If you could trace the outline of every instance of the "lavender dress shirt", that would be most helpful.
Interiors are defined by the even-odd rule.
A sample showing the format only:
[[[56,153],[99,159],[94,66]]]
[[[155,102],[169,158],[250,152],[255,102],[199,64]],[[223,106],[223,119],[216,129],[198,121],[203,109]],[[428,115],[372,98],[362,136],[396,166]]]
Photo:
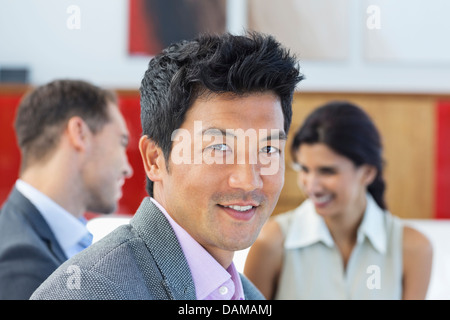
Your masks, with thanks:
[[[168,220],[173,229],[182,249],[190,269],[195,287],[197,300],[244,300],[244,294],[242,285],[239,274],[232,262],[226,270],[194,239],[177,223],[172,218],[167,212],[155,199],[151,198],[151,201],[158,207]]]

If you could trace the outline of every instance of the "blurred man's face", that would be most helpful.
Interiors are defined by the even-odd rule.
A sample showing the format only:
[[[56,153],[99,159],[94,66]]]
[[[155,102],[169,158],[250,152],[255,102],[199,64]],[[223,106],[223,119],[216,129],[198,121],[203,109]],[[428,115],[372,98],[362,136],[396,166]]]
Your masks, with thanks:
[[[91,152],[88,156],[84,170],[84,181],[86,185],[86,201],[88,211],[104,213],[109,213],[114,212],[122,195],[122,187],[126,178],[131,177],[133,171],[128,161],[126,150],[128,143],[129,135],[125,121],[118,107],[110,103],[109,108],[110,121],[105,124],[101,130],[92,136],[92,145]]]

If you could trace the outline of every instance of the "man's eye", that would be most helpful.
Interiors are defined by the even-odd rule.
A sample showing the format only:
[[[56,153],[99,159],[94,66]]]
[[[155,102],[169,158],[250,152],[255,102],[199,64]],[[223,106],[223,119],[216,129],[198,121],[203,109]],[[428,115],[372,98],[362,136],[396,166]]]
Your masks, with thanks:
[[[272,154],[277,153],[281,152],[279,151],[281,150],[273,146],[265,146],[267,147],[263,147],[262,150],[263,153]]]
[[[216,151],[225,151],[229,150],[228,146],[225,144],[217,144],[215,145],[210,146],[207,148],[209,148]]]

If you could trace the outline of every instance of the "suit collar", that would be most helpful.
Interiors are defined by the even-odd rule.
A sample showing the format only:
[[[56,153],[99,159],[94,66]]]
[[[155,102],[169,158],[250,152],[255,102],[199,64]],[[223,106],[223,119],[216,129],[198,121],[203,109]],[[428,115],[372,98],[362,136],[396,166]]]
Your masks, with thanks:
[[[9,197],[8,202],[15,207],[18,211],[17,213],[22,214],[30,224],[35,231],[38,236],[46,242],[50,250],[57,259],[62,263],[67,260],[67,258],[46,221],[36,207],[18,190],[14,187]]]
[[[78,245],[89,233],[86,225],[83,221],[84,217],[78,219],[48,196],[23,180],[20,179],[16,181],[16,189],[30,201],[38,210],[46,222],[66,256],[70,257],[82,249]]]
[[[164,279],[162,284],[166,290],[169,298],[179,300],[196,299],[196,295],[195,288],[188,264],[174,232],[169,223],[163,214],[147,196],[142,202],[136,213],[130,223],[137,232],[146,245],[154,259]]]

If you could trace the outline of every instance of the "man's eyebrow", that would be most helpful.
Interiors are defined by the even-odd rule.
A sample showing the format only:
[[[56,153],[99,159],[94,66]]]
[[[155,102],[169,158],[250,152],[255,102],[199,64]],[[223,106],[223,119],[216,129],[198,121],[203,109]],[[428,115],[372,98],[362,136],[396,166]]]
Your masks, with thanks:
[[[261,140],[264,140],[262,141],[279,140],[287,140],[287,136],[285,132],[282,130],[271,130],[271,135],[268,136]],[[272,132],[275,131],[277,132]]]
[[[204,135],[220,136],[224,136],[237,137],[233,134],[232,130],[227,130],[219,128],[211,127],[203,130],[201,134]]]
[[[212,127],[206,129],[205,129],[204,129],[201,134],[203,135],[205,134],[215,136],[228,136],[234,138],[237,136],[233,133],[235,129],[224,129]],[[287,136],[285,132],[283,130],[275,129],[271,129],[271,134],[261,139],[262,141],[279,140],[287,140]]]

